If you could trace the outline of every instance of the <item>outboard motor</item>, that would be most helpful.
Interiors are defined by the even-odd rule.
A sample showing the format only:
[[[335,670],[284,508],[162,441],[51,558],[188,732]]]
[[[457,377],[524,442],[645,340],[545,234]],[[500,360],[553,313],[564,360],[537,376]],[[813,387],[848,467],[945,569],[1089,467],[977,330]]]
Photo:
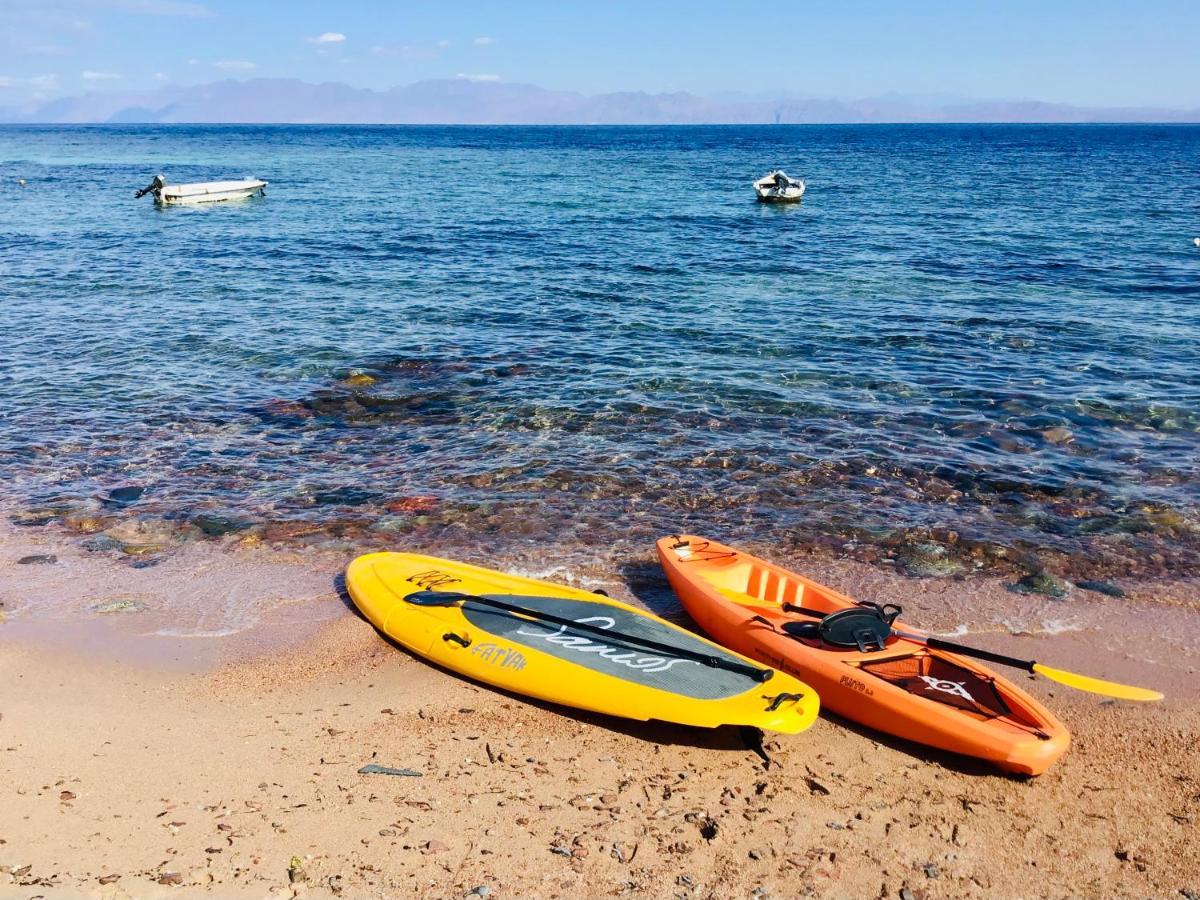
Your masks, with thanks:
[[[150,185],[142,189],[135,191],[134,198],[139,199],[148,193],[159,191],[166,186],[164,175],[160,174],[155,176]]]
[[[774,179],[774,185],[777,190],[782,192],[789,186],[790,180],[783,172],[776,172]]]

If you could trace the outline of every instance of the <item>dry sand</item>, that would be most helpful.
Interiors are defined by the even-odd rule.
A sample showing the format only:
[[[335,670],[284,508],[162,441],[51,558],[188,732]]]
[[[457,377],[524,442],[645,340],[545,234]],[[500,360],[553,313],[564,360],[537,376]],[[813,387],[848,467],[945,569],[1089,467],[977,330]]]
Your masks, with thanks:
[[[1014,597],[986,581],[953,589],[972,594],[979,627],[1013,618],[1079,628],[1050,638],[1043,627],[1026,636],[982,634],[985,644],[1167,689],[1169,701],[1149,707],[1121,704],[1029,681],[1074,732],[1073,749],[1048,775],[1026,781],[878,738],[824,717],[804,735],[769,738],[770,767],[745,748],[736,731],[709,732],[608,719],[523,702],[437,670],[383,642],[336,594],[336,559],[262,551],[181,557],[145,571],[115,560],[82,558],[49,537],[10,534],[3,539],[3,603],[9,614],[0,635],[0,897],[314,896],[371,897],[527,897],[1165,897],[1200,896],[1200,703],[1187,624],[1196,622],[1197,591],[1186,583],[1142,587],[1133,600],[1074,599],[1046,613],[1045,601]],[[162,611],[194,579],[213,578],[216,570],[247,590],[271,576],[261,620],[241,637],[180,637],[161,627]],[[808,569],[844,589],[906,599],[934,627],[953,628],[962,613],[938,599],[945,581],[914,581],[834,559]],[[1104,655],[1125,619],[1169,628],[1155,654]],[[66,623],[134,588],[148,610],[92,618],[60,641]],[[44,579],[57,579],[62,602],[36,615],[21,601],[49,589]],[[60,556],[53,566],[14,566],[13,559],[31,548]],[[419,777],[357,773],[367,763],[412,769]],[[290,640],[264,643],[260,635],[284,630]]]

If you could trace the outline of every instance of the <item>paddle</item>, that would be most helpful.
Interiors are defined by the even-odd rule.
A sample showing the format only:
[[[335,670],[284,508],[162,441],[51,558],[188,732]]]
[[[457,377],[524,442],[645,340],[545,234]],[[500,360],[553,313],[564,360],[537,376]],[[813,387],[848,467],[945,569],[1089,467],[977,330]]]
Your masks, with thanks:
[[[415,592],[404,597],[404,601],[422,606],[452,606],[465,601],[471,601],[532,619],[545,621],[570,629],[599,635],[608,639],[636,645],[667,655],[694,661],[710,667],[722,669],[746,676],[760,683],[768,680],[775,674],[772,669],[758,667],[658,642],[651,639],[609,630],[537,610],[512,604],[493,598],[450,591],[425,591]]]
[[[893,630],[897,636],[922,643],[934,649],[941,649],[1040,674],[1054,681],[1076,689],[1121,699],[1137,701],[1158,701],[1163,699],[1163,694],[1149,689],[1117,683],[1047,666],[1031,660],[1024,660],[940,639],[935,637]]]
[[[939,649],[1035,673],[1072,688],[1125,700],[1142,701],[1157,701],[1163,699],[1163,694],[1152,690],[1099,679],[1047,666],[1031,660],[1024,660],[922,634],[907,632],[894,629],[892,623],[899,611],[898,607],[880,607],[874,604],[866,604],[829,613],[783,603],[783,610],[821,619],[822,624],[837,617],[843,620],[841,631],[852,636],[857,636],[852,619],[861,619],[860,625],[866,626],[870,639],[882,646],[882,641],[890,634],[920,643],[933,649]],[[810,625],[808,634],[802,633],[798,636],[828,638],[820,625],[814,630]],[[843,636],[833,635],[833,645],[852,646],[853,641],[847,644]]]

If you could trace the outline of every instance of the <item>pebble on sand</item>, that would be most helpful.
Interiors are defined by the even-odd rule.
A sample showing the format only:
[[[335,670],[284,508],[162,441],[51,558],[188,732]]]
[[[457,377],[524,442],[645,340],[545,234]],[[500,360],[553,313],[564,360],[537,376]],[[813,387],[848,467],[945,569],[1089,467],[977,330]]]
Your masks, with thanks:
[[[294,884],[308,880],[308,876],[303,867],[302,862],[299,857],[293,856],[289,862],[289,866],[287,871],[289,882]]]
[[[113,601],[102,602],[95,604],[90,607],[91,611],[98,614],[104,614],[145,611],[149,607],[145,604],[131,599],[118,599]]]
[[[17,560],[17,565],[48,565],[57,563],[58,559],[56,555],[52,554],[36,554],[23,557]]]

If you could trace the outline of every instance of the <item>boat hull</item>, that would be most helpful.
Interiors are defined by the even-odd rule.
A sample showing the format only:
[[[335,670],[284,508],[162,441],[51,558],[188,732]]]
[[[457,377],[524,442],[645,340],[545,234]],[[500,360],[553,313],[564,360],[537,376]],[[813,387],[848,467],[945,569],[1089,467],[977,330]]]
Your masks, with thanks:
[[[824,708],[878,731],[954,753],[978,758],[1006,771],[1029,776],[1043,773],[1069,748],[1069,731],[1042,705],[1011,682],[974,661],[894,637],[884,650],[861,651],[831,648],[817,640],[799,640],[785,631],[790,622],[814,620],[783,610],[784,602],[830,612],[855,606],[849,598],[808,579],[714,541],[687,535],[659,540],[656,547],[663,568],[682,605],[705,632],[730,649],[803,680],[817,690]],[[1006,714],[979,715],[959,698],[984,698],[984,692],[994,692]],[[911,667],[904,680],[888,677]],[[917,692],[897,681],[921,686]]]
[[[756,185],[755,187],[757,198],[760,202],[769,203],[785,203],[798,202],[803,198],[805,191],[804,187],[794,189],[790,189],[780,192],[774,188],[765,189],[761,188]]]
[[[168,185],[155,193],[155,201],[161,205],[192,205],[248,199],[252,197],[265,195],[266,181],[248,180],[242,181],[219,182],[181,185]]]

